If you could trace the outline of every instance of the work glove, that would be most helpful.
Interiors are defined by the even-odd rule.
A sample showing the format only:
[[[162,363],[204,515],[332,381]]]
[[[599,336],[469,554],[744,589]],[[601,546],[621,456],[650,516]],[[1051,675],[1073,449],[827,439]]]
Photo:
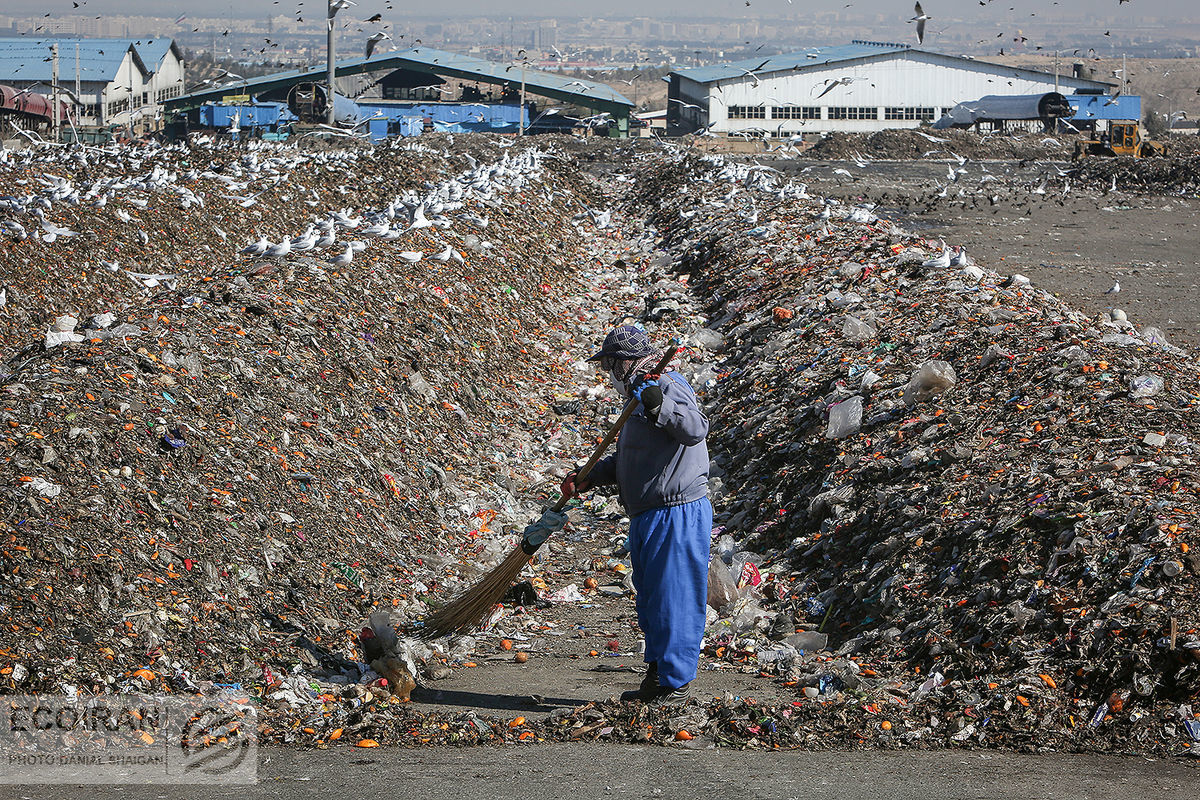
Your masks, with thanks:
[[[581,494],[589,489],[591,484],[586,481],[578,481],[578,471],[572,471],[564,478],[560,488],[564,500],[568,500],[578,494]]]
[[[634,382],[632,388],[632,395],[640,401],[647,416],[652,420],[656,420],[663,404],[663,392],[659,380],[660,375],[648,374],[639,377]]]
[[[538,520],[524,528],[521,546],[523,551],[528,555],[533,555],[552,534],[562,529],[568,520],[567,514],[547,509]]]

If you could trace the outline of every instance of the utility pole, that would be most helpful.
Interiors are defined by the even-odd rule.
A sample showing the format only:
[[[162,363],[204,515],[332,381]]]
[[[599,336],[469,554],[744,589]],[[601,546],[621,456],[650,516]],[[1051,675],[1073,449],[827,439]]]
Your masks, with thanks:
[[[1059,52],[1057,49],[1055,52],[1055,67],[1054,71],[1055,81],[1055,93],[1060,93],[1059,76]]]
[[[58,96],[59,74],[58,47],[57,43],[51,44],[52,78],[51,83],[52,92],[51,96],[53,120],[53,141],[58,142],[60,138],[60,127],[61,123]]]
[[[524,136],[524,121],[526,97],[526,81],[525,77],[526,59],[522,59],[521,74],[521,84],[519,106],[519,129],[518,136]]]
[[[327,15],[327,82],[328,86],[327,109],[327,121],[330,126],[335,124],[335,64],[335,18],[337,13],[344,8],[356,5],[355,0],[328,0]]]
[[[334,1],[330,0],[328,11],[327,28],[327,82],[328,86],[327,107],[327,123],[331,126],[335,125],[335,105],[334,101],[335,91],[335,30],[334,19],[338,9],[334,5]]]

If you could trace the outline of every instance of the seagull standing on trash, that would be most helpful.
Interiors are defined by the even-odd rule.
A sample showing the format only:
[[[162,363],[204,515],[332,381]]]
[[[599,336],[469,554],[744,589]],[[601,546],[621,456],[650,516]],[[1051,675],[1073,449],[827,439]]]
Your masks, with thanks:
[[[1114,295],[1120,292],[1121,288],[1120,284],[1118,280],[1114,280],[1114,284],[1103,294],[1108,295]]]
[[[292,252],[292,242],[290,238],[285,237],[280,243],[271,245],[265,252],[264,255],[271,258],[277,258],[286,256]]]
[[[260,255],[271,247],[271,243],[264,235],[254,242],[241,249],[241,253],[247,255]]]
[[[951,264],[951,254],[949,249],[944,243],[940,254],[934,258],[927,260],[922,263],[922,267],[941,268],[949,267]]]
[[[347,244],[345,251],[330,259],[330,263],[336,266],[347,266],[352,263],[353,259],[354,249],[352,245]]]

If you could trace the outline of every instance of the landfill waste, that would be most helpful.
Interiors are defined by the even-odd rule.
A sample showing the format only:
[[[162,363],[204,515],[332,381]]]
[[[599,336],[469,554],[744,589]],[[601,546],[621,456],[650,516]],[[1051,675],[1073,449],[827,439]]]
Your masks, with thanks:
[[[1139,158],[1127,157],[1087,159],[1072,168],[1064,178],[1076,186],[1102,190],[1119,190],[1129,192],[1164,194],[1193,195],[1200,190],[1200,154],[1192,154],[1159,158]],[[1051,185],[1062,186],[1061,180],[1052,181]]]
[[[728,559],[752,552],[762,583],[710,626],[705,651],[717,660],[756,665],[842,716],[880,714],[893,723],[877,739],[1187,754],[1195,746],[1184,724],[1200,697],[1200,560],[1196,533],[1200,378],[1192,356],[1126,320],[1090,318],[1022,277],[1000,275],[981,265],[944,269],[925,266],[943,243],[926,241],[854,206],[807,197],[807,187],[755,165],[716,157],[672,156],[642,170],[629,206],[661,231],[677,271],[686,271],[710,328],[725,335],[716,383],[705,392],[713,425],[709,444],[721,472],[722,496],[717,499],[718,552]],[[829,649],[816,654],[784,654],[796,630],[826,633]],[[850,318],[876,321],[876,335],[864,340]]]
[[[579,233],[571,217],[593,199],[557,146],[509,148],[500,138],[435,136],[415,142],[340,148],[205,143],[5,151],[0,166],[0,256],[7,299],[0,320],[5,455],[0,474],[6,504],[0,601],[8,621],[0,635],[5,688],[25,692],[199,691],[236,683],[264,699],[310,699],[311,672],[357,685],[367,667],[356,659],[359,620],[381,608],[410,623],[496,562],[558,484],[549,466],[564,463],[591,426],[564,428],[548,414],[549,404],[580,399],[572,336],[598,334],[585,320],[566,332],[563,315],[586,316],[587,288],[577,277]],[[344,241],[357,251],[351,264],[330,263]],[[241,250],[258,238],[274,242],[277,254]],[[413,251],[447,257],[411,259]]]
[[[976,159],[1035,159],[1062,158],[1070,154],[1075,138],[1029,133],[1002,135],[981,135],[973,131],[957,130],[919,130],[897,129],[870,133],[828,133],[812,146],[799,152],[801,156],[808,159],[843,160],[859,157],[882,159],[914,159],[927,157],[932,153],[944,158],[951,154]]]
[[[1089,318],[1033,284],[978,266],[923,267],[944,248],[854,205],[824,201],[768,167],[647,144],[443,135],[370,147],[198,144],[8,152],[0,162],[3,372],[6,500],[0,675],[4,691],[75,695],[152,691],[222,693],[260,708],[263,741],[311,747],[613,741],[680,747],[845,748],[1005,747],[1178,755],[1200,750],[1200,555],[1196,532],[1200,382],[1193,358],[1129,319]],[[613,322],[641,322],[660,341],[678,335],[690,351],[678,366],[710,413],[710,490],[716,509],[707,631],[696,700],[663,710],[609,699],[521,715],[431,710],[406,703],[363,658],[362,619],[410,623],[470,585],[508,553],[570,466],[604,431],[621,403],[582,359]],[[491,659],[534,665],[540,645],[581,604],[629,601],[633,587],[620,510],[613,495],[589,492],[479,634],[403,644],[404,672],[420,687]],[[761,703],[742,695],[705,696],[705,674],[718,671],[773,678],[790,700]],[[592,652],[637,657],[626,631]],[[608,542],[588,553],[576,547],[590,535]]]

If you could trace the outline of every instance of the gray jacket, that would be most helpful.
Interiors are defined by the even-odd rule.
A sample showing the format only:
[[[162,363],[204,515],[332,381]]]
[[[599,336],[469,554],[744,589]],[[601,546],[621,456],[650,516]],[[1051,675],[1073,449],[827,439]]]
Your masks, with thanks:
[[[618,438],[616,453],[599,461],[586,479],[593,486],[618,484],[621,501],[630,517],[650,509],[689,503],[707,496],[709,460],[705,439],[709,429],[708,420],[699,407],[694,392],[682,376],[672,372],[663,375],[660,382],[663,393],[663,404],[656,421],[649,420],[640,404],[624,426]]]

